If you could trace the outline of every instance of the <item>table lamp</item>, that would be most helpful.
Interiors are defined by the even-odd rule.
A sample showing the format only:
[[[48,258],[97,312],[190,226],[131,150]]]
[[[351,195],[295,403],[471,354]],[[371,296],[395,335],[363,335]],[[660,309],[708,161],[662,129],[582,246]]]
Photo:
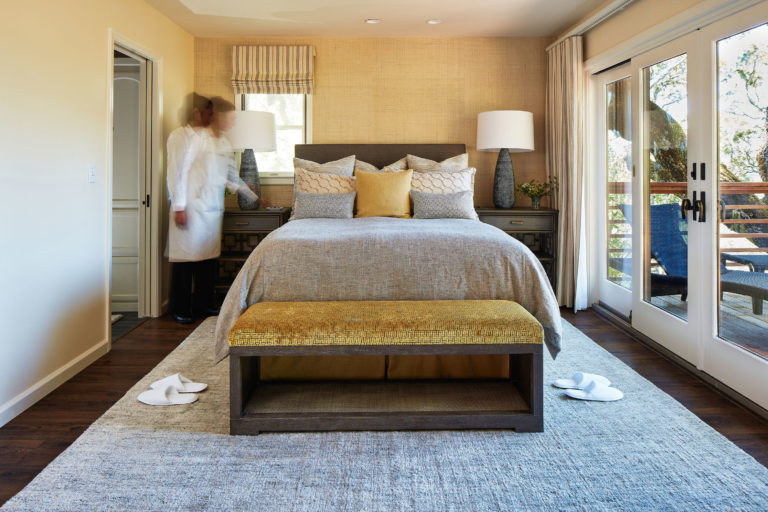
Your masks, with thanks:
[[[514,205],[515,197],[515,185],[513,169],[510,152],[529,152],[534,150],[533,116],[531,112],[512,110],[487,111],[478,114],[477,141],[477,149],[483,151],[499,151],[494,178],[493,200],[495,208],[508,209]]]
[[[240,167],[240,178],[260,197],[260,181],[257,164],[255,158],[254,151],[265,152],[276,150],[275,118],[273,113],[257,111],[237,111],[236,116],[236,121],[234,126],[227,135],[234,150],[243,150]],[[238,193],[238,204],[240,209],[247,210],[258,208],[258,202]]]

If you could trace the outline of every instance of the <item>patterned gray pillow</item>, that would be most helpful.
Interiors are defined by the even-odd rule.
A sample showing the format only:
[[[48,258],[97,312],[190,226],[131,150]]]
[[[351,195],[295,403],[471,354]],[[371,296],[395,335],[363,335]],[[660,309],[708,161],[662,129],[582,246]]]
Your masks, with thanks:
[[[456,218],[478,220],[477,214],[474,208],[473,199],[473,191],[469,190],[446,194],[428,193],[411,190],[410,194],[414,204],[414,213],[413,218],[427,219],[448,218]]]
[[[468,153],[465,153],[449,158],[440,162],[408,154],[407,157],[407,167],[418,172],[455,172],[468,168]]]
[[[355,165],[355,155],[351,155],[335,161],[323,163],[322,164],[315,162],[298,158],[293,158],[294,168],[302,168],[314,172],[333,174],[343,176],[353,176]]]
[[[380,169],[373,165],[364,161],[358,160],[355,161],[355,170],[359,169],[364,171],[373,172],[396,172],[407,169],[407,158],[403,157],[397,161],[384,167]]]
[[[297,192],[296,193],[292,219],[315,218],[353,218],[353,206],[356,192],[339,194],[311,193]]]

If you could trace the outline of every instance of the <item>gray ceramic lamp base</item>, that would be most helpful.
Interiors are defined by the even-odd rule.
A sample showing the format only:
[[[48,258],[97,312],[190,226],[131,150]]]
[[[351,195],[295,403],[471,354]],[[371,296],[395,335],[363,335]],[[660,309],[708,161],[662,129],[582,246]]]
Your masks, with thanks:
[[[501,209],[508,209],[513,207],[515,202],[515,185],[514,174],[510,154],[508,148],[502,148],[499,153],[495,170],[494,180],[493,197],[494,207]]]
[[[260,179],[257,165],[254,153],[252,149],[245,149],[242,155],[240,170],[240,177],[257,196],[261,197],[260,186]],[[250,210],[258,208],[258,202],[251,199],[242,194],[238,194],[238,205],[241,210]]]

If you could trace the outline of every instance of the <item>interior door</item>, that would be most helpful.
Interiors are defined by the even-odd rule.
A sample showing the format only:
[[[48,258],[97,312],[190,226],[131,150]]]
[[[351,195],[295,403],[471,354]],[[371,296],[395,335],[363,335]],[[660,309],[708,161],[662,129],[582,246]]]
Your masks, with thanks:
[[[707,295],[711,299],[705,309],[705,316],[709,321],[702,326],[701,338],[704,342],[704,370],[763,407],[768,407],[768,238],[768,4],[762,4],[703,29],[700,34],[705,63],[702,110],[708,117],[705,123],[713,128],[704,138],[706,159],[716,164],[706,179],[708,197],[715,199],[706,205],[711,211],[711,222],[706,225]]]
[[[150,231],[150,218],[148,211],[147,170],[152,168],[146,159],[151,155],[148,150],[147,109],[148,74],[151,70],[146,59],[120,47],[114,59],[113,98],[112,217],[112,247],[110,295],[112,312],[137,312],[139,316],[144,316],[149,308],[145,295],[150,288],[146,262],[150,261],[147,241]]]
[[[632,325],[676,354],[698,366],[700,362],[700,347],[697,339],[703,303],[701,280],[690,277],[701,275],[700,247],[703,230],[696,214],[696,222],[692,222],[694,211],[686,209],[688,204],[698,205],[700,191],[692,177],[693,168],[699,166],[701,111],[695,107],[698,100],[697,84],[700,73],[697,34],[693,33],[632,59],[633,95],[633,159],[636,170],[633,183],[632,206],[621,205],[620,209],[625,219],[632,227]]]

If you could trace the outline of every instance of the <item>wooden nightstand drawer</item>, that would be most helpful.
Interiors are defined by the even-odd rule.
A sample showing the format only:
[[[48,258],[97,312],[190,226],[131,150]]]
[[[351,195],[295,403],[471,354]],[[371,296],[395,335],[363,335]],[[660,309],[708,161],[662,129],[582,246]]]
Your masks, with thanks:
[[[277,213],[273,215],[261,214],[257,216],[234,214],[228,214],[224,216],[223,227],[223,232],[269,232],[278,228],[281,224],[281,214]]]
[[[481,215],[479,217],[482,222],[495,226],[506,231],[550,231],[554,229],[554,218],[549,215],[544,216],[540,215]]]

